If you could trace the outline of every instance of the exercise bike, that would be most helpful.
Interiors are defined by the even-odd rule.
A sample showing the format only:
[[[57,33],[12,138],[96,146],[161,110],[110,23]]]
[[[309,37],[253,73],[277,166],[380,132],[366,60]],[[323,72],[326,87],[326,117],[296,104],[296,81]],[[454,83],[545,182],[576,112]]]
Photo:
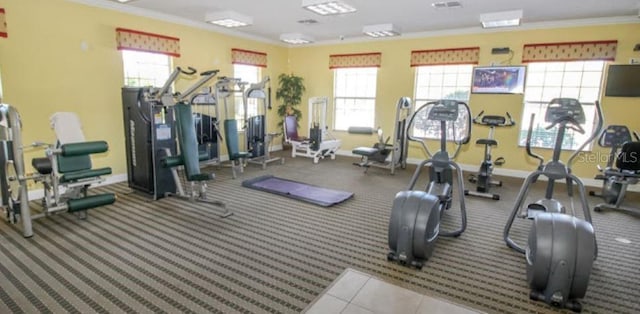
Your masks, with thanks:
[[[470,182],[476,184],[476,191],[465,190],[465,195],[477,196],[497,200],[501,199],[499,194],[489,193],[491,186],[502,186],[502,182],[498,180],[492,180],[491,176],[493,171],[494,165],[500,165],[504,164],[504,158],[500,157],[493,161],[491,154],[492,146],[497,146],[498,142],[494,138],[495,127],[509,127],[515,125],[515,122],[507,111],[506,117],[497,115],[483,115],[485,111],[481,111],[473,120],[474,124],[489,126],[490,129],[488,138],[478,139],[475,144],[485,145],[484,155],[484,159],[477,174],[472,175],[468,178]]]
[[[547,130],[557,126],[557,131],[552,160],[545,164],[543,158],[531,151],[531,136],[533,128],[533,121],[529,127],[526,148],[529,155],[541,161],[542,167],[527,176],[517,196],[515,204],[506,224],[503,235],[507,246],[526,255],[527,269],[527,280],[531,289],[530,298],[578,312],[582,309],[581,305],[576,299],[583,298],[586,292],[593,262],[597,255],[596,241],[584,185],[578,177],[571,173],[571,167],[574,160],[586,145],[596,138],[602,128],[603,120],[601,107],[598,101],[595,102],[597,120],[593,132],[585,141],[570,157],[566,165],[560,159],[563,139],[568,128],[582,134],[586,133],[582,126],[586,120],[582,106],[577,99],[557,98],[550,102],[546,111],[545,122],[550,123]],[[518,244],[510,238],[510,231],[519,212],[521,217],[533,219],[526,248]],[[527,197],[530,187],[541,175],[548,179],[544,198],[527,206],[526,211],[522,209],[523,202]],[[559,201],[553,198],[555,180],[566,180],[567,192],[571,200],[571,213],[567,215],[565,206]],[[573,206],[573,189],[574,183],[577,187],[583,211],[584,219],[576,218]]]
[[[640,137],[637,132],[633,132],[635,142],[633,141],[630,130],[625,125],[610,125],[604,131],[599,138],[598,143],[600,147],[610,148],[606,167],[603,170],[598,164],[598,169],[601,173],[594,178],[603,181],[602,190],[601,194],[597,194],[593,191],[589,191],[589,195],[600,197],[604,200],[604,203],[598,204],[594,207],[594,211],[598,212],[604,209],[619,210],[635,213],[640,213],[640,209],[622,205],[626,194],[627,189],[630,184],[637,184],[640,178]]]
[[[423,140],[416,138],[407,132],[407,139],[420,143],[428,157],[418,165],[411,179],[407,189],[396,194],[392,207],[388,235],[388,242],[390,250],[386,258],[390,261],[396,261],[403,265],[421,269],[425,261],[429,259],[433,252],[438,236],[456,237],[462,234],[466,228],[466,214],[462,170],[454,160],[458,155],[463,144],[467,144],[470,138],[471,118],[469,108],[465,103],[453,100],[440,100],[427,103],[420,107],[411,117],[407,130],[414,130],[414,122],[419,131],[424,131],[427,135],[439,126],[440,140],[440,150],[432,154]],[[440,229],[440,222],[444,210],[450,208],[453,200],[453,168],[457,173],[457,187],[460,209],[461,225],[459,229],[446,232]],[[429,181],[424,191],[415,189],[415,185],[427,165],[429,169]],[[447,136],[453,136],[457,149],[452,157],[447,151]]]

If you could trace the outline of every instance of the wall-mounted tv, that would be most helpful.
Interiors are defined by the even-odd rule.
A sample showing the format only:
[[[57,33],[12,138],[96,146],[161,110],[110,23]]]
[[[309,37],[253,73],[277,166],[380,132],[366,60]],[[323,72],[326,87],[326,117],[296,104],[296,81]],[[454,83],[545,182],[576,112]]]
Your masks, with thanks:
[[[524,90],[525,74],[526,66],[493,66],[491,67],[475,67],[473,72],[472,93],[503,94],[522,94]]]
[[[640,97],[640,65],[609,65],[606,83],[605,96],[620,97]]]

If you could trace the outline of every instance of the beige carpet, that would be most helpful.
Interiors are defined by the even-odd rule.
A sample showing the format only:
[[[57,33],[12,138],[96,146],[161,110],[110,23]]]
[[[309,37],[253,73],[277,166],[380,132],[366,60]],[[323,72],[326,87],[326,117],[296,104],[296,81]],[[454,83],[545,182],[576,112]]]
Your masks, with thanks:
[[[224,200],[236,214],[226,219],[219,219],[213,210],[204,205],[169,198],[153,202],[141,194],[131,192],[124,182],[99,189],[118,193],[118,201],[113,205],[91,210],[87,220],[79,220],[69,213],[34,222],[35,237],[25,240],[15,227],[0,222],[0,313],[67,312],[160,312],[279,312],[298,313],[347,268],[353,268],[417,292],[441,298],[486,312],[524,313],[557,312],[552,307],[528,299],[524,256],[507,248],[502,239],[502,230],[519,186],[519,180],[510,179],[496,191],[502,194],[502,201],[467,198],[469,228],[460,238],[439,240],[434,255],[421,271],[387,262],[387,226],[391,202],[396,192],[405,189],[413,168],[399,171],[392,177],[387,171],[371,168],[367,174],[350,163],[356,160],[338,156],[338,160],[323,160],[315,165],[307,158],[287,158],[286,165],[270,165],[266,171],[252,165],[236,180],[231,179],[229,168],[215,169],[217,180],[209,186],[209,197]],[[640,218],[617,212],[593,213],[600,254],[594,266],[587,295],[583,303],[585,313],[639,313],[640,306]],[[269,173],[284,178],[355,193],[354,197],[339,205],[327,208],[241,187],[242,180]],[[513,230],[513,237],[523,243],[530,223],[519,218]],[[457,209],[446,213],[444,228],[456,222]],[[591,206],[599,200],[590,197]]]

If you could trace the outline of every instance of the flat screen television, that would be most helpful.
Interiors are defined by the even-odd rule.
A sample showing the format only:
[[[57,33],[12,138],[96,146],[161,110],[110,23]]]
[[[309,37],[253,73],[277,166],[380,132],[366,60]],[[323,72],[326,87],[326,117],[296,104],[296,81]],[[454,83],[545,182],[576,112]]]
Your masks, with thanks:
[[[501,94],[522,94],[524,90],[525,74],[526,66],[493,66],[491,67],[475,67],[473,72],[472,93]]]
[[[606,83],[605,96],[618,97],[640,97],[640,65],[609,65]]]

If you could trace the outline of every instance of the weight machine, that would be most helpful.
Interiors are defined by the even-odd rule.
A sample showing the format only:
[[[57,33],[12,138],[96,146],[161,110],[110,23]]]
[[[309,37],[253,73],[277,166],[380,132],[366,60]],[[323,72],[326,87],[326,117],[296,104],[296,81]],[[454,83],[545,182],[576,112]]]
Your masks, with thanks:
[[[268,133],[267,110],[270,106],[270,96],[266,89],[271,79],[267,75],[261,82],[252,84],[243,92],[244,118],[246,124],[245,131],[245,150],[248,154],[247,162],[261,165],[264,170],[268,163],[279,161],[281,165],[286,161],[281,157],[270,157],[270,147],[273,139],[279,133]],[[255,106],[255,110],[252,110],[250,116],[249,105]]]
[[[335,155],[341,144],[341,140],[331,137],[327,129],[326,122],[326,117],[328,100],[327,97],[313,97],[309,99],[309,137],[299,137],[297,130],[297,116],[286,116],[284,121],[285,141],[292,146],[292,158],[299,156],[313,158],[313,163],[318,163],[319,159],[323,159],[329,155],[331,159],[335,159]]]
[[[123,111],[128,177],[128,183],[130,188],[150,194],[154,200],[161,198],[167,195],[184,195],[184,191],[174,170],[163,165],[163,158],[177,155],[176,131],[174,105],[181,102],[189,102],[190,97],[212,79],[217,74],[218,70],[202,72],[199,80],[182,93],[174,93],[170,91],[172,85],[181,75],[192,76],[196,74],[197,70],[190,67],[186,71],[177,66],[162,88],[144,87],[122,87]],[[210,159],[210,154],[202,154],[201,159],[206,160]],[[195,100],[200,96],[196,95],[191,101]]]
[[[66,112],[54,114],[50,119],[51,124],[56,133],[57,143],[53,145],[39,142],[23,146],[21,133],[22,123],[19,113],[14,107],[0,103],[0,141],[2,149],[1,159],[4,169],[0,173],[2,201],[3,209],[9,222],[15,224],[21,221],[23,237],[33,237],[32,220],[64,212],[74,213],[80,218],[86,218],[88,209],[115,203],[115,193],[88,195],[89,186],[105,181],[101,176],[111,174],[111,167],[92,169],[90,154],[107,152],[108,144],[104,141],[85,141],[79,120],[75,114]],[[32,212],[28,192],[28,184],[30,180],[43,185],[44,193],[40,211]],[[44,148],[45,158],[32,158],[32,166],[36,169],[36,173],[27,174],[24,162],[24,150],[33,148]]]
[[[207,87],[207,91],[196,94],[192,97],[190,102],[193,108],[193,116],[195,124],[196,135],[198,144],[198,149],[202,162],[208,165],[215,165],[220,163],[220,143],[222,139],[219,126],[220,118],[218,105],[215,96],[215,92],[211,87]]]
[[[241,151],[240,152],[238,122],[235,118],[230,118],[228,107],[229,103],[227,99],[236,93],[243,94],[247,83],[242,81],[238,78],[226,77],[220,77],[215,85],[215,97],[218,103],[222,102],[224,107],[225,117],[223,124],[225,140],[233,178],[237,178],[237,172],[243,173],[245,161],[249,156],[248,152]]]
[[[360,162],[353,164],[365,168],[365,174],[370,167],[376,167],[385,169],[389,169],[392,175],[395,173],[395,169],[399,167],[405,170],[408,153],[407,133],[411,130],[409,130],[407,120],[413,115],[413,107],[411,101],[408,97],[401,97],[396,104],[396,110],[393,142],[389,144],[390,137],[384,140],[382,128],[378,128],[376,132],[378,136],[378,142],[371,147],[358,147],[352,150],[352,154],[361,156]],[[373,128],[364,127],[350,127],[348,132],[352,134],[374,134]]]

